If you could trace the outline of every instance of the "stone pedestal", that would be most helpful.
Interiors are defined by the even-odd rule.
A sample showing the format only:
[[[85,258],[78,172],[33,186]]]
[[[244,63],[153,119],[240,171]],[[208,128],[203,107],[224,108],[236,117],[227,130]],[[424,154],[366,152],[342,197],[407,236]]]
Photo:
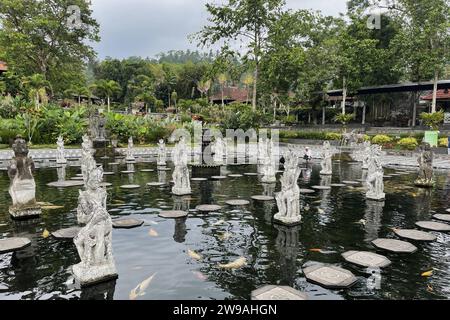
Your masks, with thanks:
[[[17,207],[12,206],[9,208],[9,212],[12,218],[18,220],[22,220],[39,217],[40,216],[42,211],[40,206],[36,204],[36,205],[25,206]]]
[[[93,285],[110,280],[117,279],[118,277],[117,271],[114,264],[105,264],[97,266],[89,266],[87,269],[82,263],[72,266],[72,270],[75,280],[83,287]]]
[[[282,215],[276,214],[274,217],[274,223],[276,223],[288,226],[295,226],[301,224],[302,216],[291,217],[287,217]]]

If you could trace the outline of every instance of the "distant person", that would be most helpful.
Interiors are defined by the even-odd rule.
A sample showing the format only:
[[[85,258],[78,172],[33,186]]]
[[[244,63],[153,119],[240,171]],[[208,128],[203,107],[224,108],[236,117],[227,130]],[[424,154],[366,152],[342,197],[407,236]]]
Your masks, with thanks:
[[[312,160],[312,154],[310,149],[308,148],[310,147],[306,147],[305,149],[305,153],[303,158],[308,162]]]

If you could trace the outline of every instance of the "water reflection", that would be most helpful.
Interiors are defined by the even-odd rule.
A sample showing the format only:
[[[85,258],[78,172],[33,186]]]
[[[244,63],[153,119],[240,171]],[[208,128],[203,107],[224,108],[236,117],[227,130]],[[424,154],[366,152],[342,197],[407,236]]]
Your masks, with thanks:
[[[57,172],[58,182],[64,182],[66,179],[66,166],[68,165],[63,164],[57,167]]]
[[[262,183],[263,191],[264,189],[263,194],[265,196],[269,196],[273,197],[275,192],[276,184],[274,183]]]
[[[175,228],[173,238],[177,243],[184,243],[186,240],[187,231],[186,222],[187,218],[178,218],[180,219],[175,219]]]
[[[167,184],[167,176],[166,171],[158,170],[158,182],[160,183]]]
[[[365,231],[365,241],[369,242],[379,238],[379,232],[381,227],[381,223],[385,201],[380,201],[366,200],[366,208],[364,217]]]
[[[113,280],[111,281],[105,282],[95,285],[87,287],[81,289],[80,300],[113,300],[117,280]]]
[[[276,240],[276,247],[280,255],[280,263],[281,275],[283,283],[292,286],[295,282],[297,271],[296,261],[299,249],[299,236],[300,226],[290,227],[285,226],[281,225],[273,225],[278,230],[278,234]]]

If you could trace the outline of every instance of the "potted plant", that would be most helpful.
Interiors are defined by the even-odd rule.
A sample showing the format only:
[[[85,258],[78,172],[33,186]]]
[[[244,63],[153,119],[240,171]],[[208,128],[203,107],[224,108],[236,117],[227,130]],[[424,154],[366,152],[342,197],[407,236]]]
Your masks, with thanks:
[[[425,132],[424,141],[425,142],[429,143],[431,147],[436,147],[438,146],[438,142],[439,132],[438,130],[441,123],[443,123],[444,119],[444,113],[442,110],[434,113],[425,113],[425,112],[420,115],[420,117],[424,124],[431,129],[431,131],[427,131]]]

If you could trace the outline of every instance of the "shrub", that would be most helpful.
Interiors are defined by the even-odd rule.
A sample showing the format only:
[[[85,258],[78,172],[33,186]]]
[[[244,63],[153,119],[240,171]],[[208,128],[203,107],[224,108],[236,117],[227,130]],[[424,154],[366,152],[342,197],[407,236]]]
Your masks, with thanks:
[[[331,133],[326,133],[325,138],[325,140],[337,140],[337,141],[342,139],[342,135],[338,133],[329,132]]]
[[[295,116],[291,115],[289,116],[287,116],[283,118],[282,122],[283,122],[287,125],[292,125],[298,122],[297,121],[297,120]]]
[[[448,147],[448,138],[440,138],[438,143],[439,147],[449,148]]]
[[[409,138],[404,138],[399,141],[398,144],[402,149],[411,150],[415,150],[418,146],[418,140],[413,137],[407,137]]]
[[[338,122],[342,124],[342,125],[346,125],[347,124],[354,119],[354,114],[339,114],[335,116],[333,120],[335,121],[333,122]]]
[[[441,111],[433,113],[421,113],[420,117],[424,124],[429,127],[433,130],[438,130],[439,126],[444,120],[444,113],[441,109]]]
[[[392,142],[393,139],[390,137],[386,135],[377,135],[372,139],[372,143],[382,145],[388,144],[388,143]]]

